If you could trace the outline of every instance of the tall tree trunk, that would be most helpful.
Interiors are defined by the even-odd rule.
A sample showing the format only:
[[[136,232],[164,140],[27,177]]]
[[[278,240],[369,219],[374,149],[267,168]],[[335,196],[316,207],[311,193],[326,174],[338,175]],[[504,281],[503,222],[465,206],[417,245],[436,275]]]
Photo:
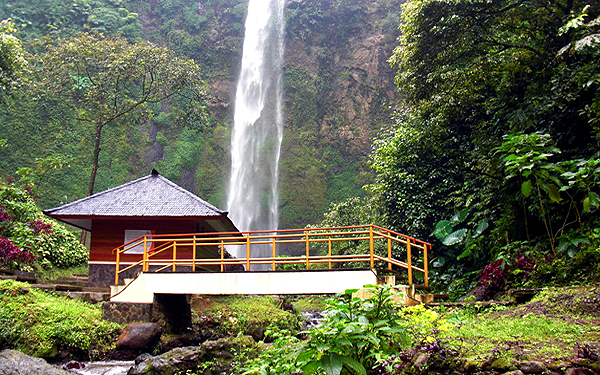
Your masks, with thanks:
[[[99,124],[96,128],[95,142],[94,149],[93,160],[93,164],[90,177],[88,192],[88,196],[92,195],[94,190],[96,177],[99,166],[99,156],[101,149],[101,135],[104,124]]]
[[[99,156],[101,149],[101,135],[104,124],[96,124],[96,131],[94,149],[93,160],[93,164],[91,172],[88,190],[88,196],[93,195],[97,173],[99,166]],[[80,238],[80,243],[85,245],[87,234],[86,230],[82,230]]]

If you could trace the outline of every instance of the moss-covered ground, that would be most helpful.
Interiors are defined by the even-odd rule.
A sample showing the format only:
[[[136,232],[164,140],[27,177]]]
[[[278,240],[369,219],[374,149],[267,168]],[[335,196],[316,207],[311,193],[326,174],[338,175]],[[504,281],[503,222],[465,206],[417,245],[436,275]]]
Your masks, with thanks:
[[[113,348],[116,337],[119,333],[120,325],[102,319],[102,314],[100,306],[59,296],[33,288],[27,283],[17,282],[10,280],[0,280],[0,349],[15,349],[33,356],[56,360],[60,356],[82,359],[93,359],[101,357],[103,353]]]

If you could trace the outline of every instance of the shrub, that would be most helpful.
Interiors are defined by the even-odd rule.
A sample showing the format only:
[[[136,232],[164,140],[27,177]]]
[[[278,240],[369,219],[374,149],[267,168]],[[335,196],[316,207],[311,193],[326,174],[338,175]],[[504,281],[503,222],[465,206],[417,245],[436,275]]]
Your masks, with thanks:
[[[22,270],[31,270],[33,257],[27,254],[32,253],[36,260],[36,267],[46,268],[54,266],[64,268],[85,263],[88,259],[87,249],[81,245],[75,235],[67,230],[64,226],[51,219],[45,217],[37,206],[31,194],[24,190],[13,185],[0,186],[0,236],[9,239],[11,243],[23,252],[22,258],[16,258],[6,267]],[[14,249],[10,254],[16,254]]]

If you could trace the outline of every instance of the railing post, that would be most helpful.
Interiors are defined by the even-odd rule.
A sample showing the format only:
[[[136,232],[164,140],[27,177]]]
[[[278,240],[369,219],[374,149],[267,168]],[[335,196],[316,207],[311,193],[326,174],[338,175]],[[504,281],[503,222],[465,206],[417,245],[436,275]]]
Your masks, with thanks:
[[[193,238],[193,251],[192,268],[192,272],[195,272],[196,270],[196,266],[197,248],[196,239],[196,235],[194,235]]]
[[[147,248],[147,238],[148,237],[144,236],[143,241],[143,260],[142,271],[145,272],[149,271],[148,258],[149,258]]]
[[[374,267],[374,245],[373,230],[373,226],[370,226],[369,229],[369,238],[370,258],[370,268],[373,269]]]
[[[424,272],[424,285],[427,286],[428,286],[428,253],[427,248],[429,247],[425,244],[423,245],[424,255],[424,268],[423,266]]]
[[[388,256],[388,260],[391,260],[392,258],[392,247],[391,238],[388,238],[387,241]],[[388,262],[388,270],[392,270],[392,263],[390,262]]]
[[[119,266],[120,260],[120,251],[121,250],[117,249],[116,256],[116,264],[115,281],[115,285],[119,285],[119,272],[120,264]]]
[[[247,235],[246,246],[246,262],[247,268],[246,266],[246,271],[250,271],[250,254],[251,256],[250,247],[250,234],[248,231]]]
[[[224,270],[224,265],[223,261],[224,257],[224,240],[221,240],[220,249],[220,271],[223,272]]]
[[[176,270],[176,263],[177,243],[178,242],[174,241],[173,246],[173,260],[172,271],[175,272]]]
[[[276,241],[275,234],[272,239],[272,271],[275,271],[276,269],[276,260],[275,262],[276,254]]]
[[[309,258],[310,254],[309,247],[309,233],[308,229],[305,233],[306,239],[305,237],[306,257],[306,269],[308,270],[310,269]]]
[[[328,268],[331,269],[332,267],[331,257],[332,255],[332,239],[330,235],[328,238]]]
[[[411,285],[413,284],[412,277],[412,265],[411,246],[411,242],[410,238],[406,238],[407,242],[407,256],[408,276],[408,284]]]

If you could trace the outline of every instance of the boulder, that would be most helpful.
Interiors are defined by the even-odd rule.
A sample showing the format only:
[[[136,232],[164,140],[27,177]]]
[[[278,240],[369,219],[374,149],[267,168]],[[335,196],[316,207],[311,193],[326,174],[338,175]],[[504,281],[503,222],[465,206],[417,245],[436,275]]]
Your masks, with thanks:
[[[5,375],[67,375],[72,374],[63,370],[54,367],[42,359],[29,356],[19,351],[7,349],[0,351],[0,374]]]
[[[542,373],[546,371],[546,367],[544,363],[539,361],[522,361],[518,366],[521,371],[526,374],[535,374]]]
[[[565,371],[565,375],[596,375],[596,373],[590,369],[584,368],[570,368]]]
[[[243,349],[252,349],[256,347],[256,343],[252,337],[247,336],[222,338],[215,341],[207,341],[198,346],[193,346],[176,348],[169,351],[158,356],[146,358],[140,361],[136,360],[136,365],[129,370],[128,375],[172,375],[178,373],[182,373],[188,370],[195,371],[202,370],[204,374],[220,374],[225,373],[230,370],[235,359],[234,353],[238,353]]]
[[[155,323],[130,323],[119,336],[116,343],[116,348],[119,350],[127,350],[137,352],[141,352],[150,349],[157,344],[162,333],[162,329],[161,326]]]

